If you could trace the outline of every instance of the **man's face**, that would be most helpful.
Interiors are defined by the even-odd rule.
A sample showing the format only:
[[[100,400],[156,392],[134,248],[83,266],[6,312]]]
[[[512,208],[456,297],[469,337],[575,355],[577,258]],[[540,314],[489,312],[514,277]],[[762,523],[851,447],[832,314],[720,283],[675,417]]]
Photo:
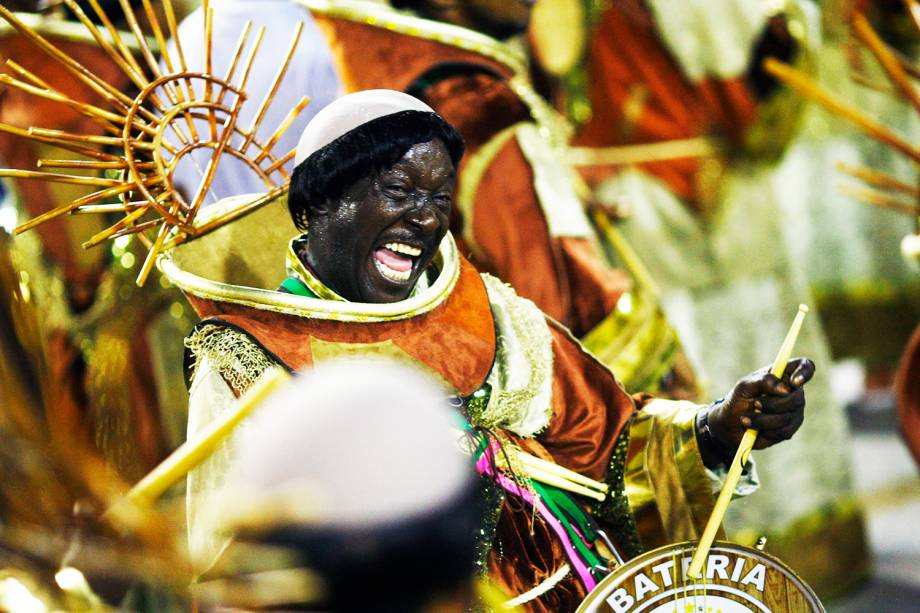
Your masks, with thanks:
[[[395,302],[407,298],[419,277],[429,265],[447,231],[455,184],[455,168],[445,145],[439,140],[414,145],[392,167],[360,180],[350,187],[337,202],[330,203],[311,217],[306,259],[322,281],[347,300],[371,303]]]

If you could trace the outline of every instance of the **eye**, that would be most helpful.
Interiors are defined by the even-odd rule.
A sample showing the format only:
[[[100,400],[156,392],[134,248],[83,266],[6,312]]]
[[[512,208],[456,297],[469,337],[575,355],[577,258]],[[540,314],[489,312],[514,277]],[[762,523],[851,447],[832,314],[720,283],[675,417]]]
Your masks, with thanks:
[[[388,197],[401,200],[407,198],[409,194],[409,190],[405,185],[395,184],[388,184],[384,186],[383,191]]]
[[[443,208],[447,208],[451,207],[452,203],[452,195],[448,194],[439,194],[434,197],[434,201],[439,207]]]

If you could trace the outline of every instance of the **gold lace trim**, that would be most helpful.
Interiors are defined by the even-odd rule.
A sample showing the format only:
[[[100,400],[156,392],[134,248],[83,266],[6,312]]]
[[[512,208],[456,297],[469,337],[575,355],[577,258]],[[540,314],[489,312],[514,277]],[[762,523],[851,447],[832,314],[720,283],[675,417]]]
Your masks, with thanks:
[[[543,430],[549,423],[552,411],[551,399],[553,359],[550,333],[543,315],[532,302],[520,297],[506,284],[492,276],[483,273],[498,331],[495,365],[487,378],[492,390],[488,405],[479,416],[477,425],[505,428],[521,436],[533,436]]]
[[[275,365],[261,348],[257,345],[244,333],[218,325],[205,325],[197,329],[185,339],[184,344],[191,352],[194,359],[191,369],[193,378],[203,359],[207,358],[211,367],[215,369],[230,386],[239,393],[243,393],[254,384],[267,368]]]

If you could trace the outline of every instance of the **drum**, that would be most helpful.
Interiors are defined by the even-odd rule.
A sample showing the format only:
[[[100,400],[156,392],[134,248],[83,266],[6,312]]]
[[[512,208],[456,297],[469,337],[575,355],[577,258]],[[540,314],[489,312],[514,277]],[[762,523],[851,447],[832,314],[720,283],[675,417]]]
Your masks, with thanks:
[[[759,550],[727,542],[716,542],[711,549],[701,579],[693,580],[686,576],[697,542],[684,542],[659,548],[639,556],[618,569],[599,583],[578,608],[577,613],[707,613],[717,611],[721,613],[823,613],[825,609],[809,586],[781,561]]]

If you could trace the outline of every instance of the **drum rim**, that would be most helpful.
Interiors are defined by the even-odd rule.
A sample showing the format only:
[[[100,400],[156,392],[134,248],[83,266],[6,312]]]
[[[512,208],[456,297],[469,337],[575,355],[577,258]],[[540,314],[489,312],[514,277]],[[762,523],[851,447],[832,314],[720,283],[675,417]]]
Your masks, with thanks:
[[[805,597],[810,600],[814,610],[822,613],[826,613],[824,606],[811,586],[800,577],[798,573],[777,557],[764,551],[728,541],[715,541],[711,548],[711,553],[720,550],[741,551],[755,558],[759,557],[772,564],[787,575],[790,580],[797,586]],[[650,560],[658,557],[664,553],[682,549],[689,553],[696,549],[698,542],[694,541],[683,541],[662,546],[646,552],[632,559],[599,582],[595,589],[590,592],[581,603],[577,611],[583,611],[585,607],[595,604],[601,597],[606,582],[612,577],[626,569],[637,569]]]

